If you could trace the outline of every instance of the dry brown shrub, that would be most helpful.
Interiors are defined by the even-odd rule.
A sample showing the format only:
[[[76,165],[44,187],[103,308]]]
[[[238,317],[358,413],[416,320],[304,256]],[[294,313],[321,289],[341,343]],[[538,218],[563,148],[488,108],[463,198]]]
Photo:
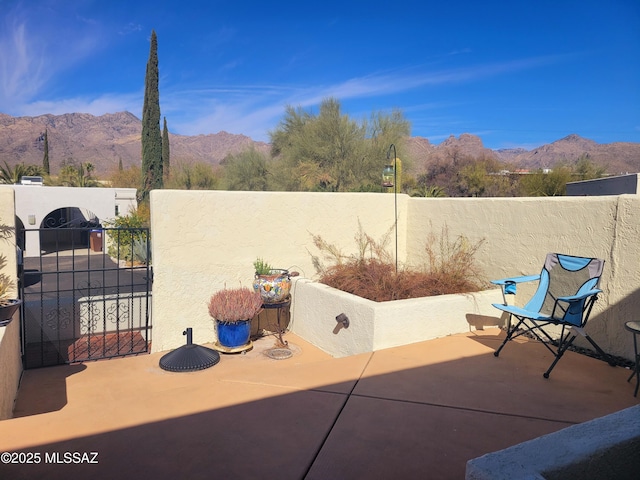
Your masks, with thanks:
[[[313,235],[314,244],[320,251],[323,259],[331,261],[332,265],[325,267],[321,259],[317,256],[312,255],[313,262],[319,275],[319,281],[333,287],[355,295],[375,301],[385,301],[448,294],[473,292],[483,289],[484,283],[473,257],[484,241],[472,244],[462,235],[452,242],[449,238],[448,227],[444,227],[440,236],[431,235],[428,239],[426,249],[428,261],[421,270],[412,270],[399,267],[397,272],[391,255],[385,249],[390,231],[378,242],[362,231],[361,224],[355,238],[358,248],[358,255],[345,255],[336,247],[328,243],[318,235]]]

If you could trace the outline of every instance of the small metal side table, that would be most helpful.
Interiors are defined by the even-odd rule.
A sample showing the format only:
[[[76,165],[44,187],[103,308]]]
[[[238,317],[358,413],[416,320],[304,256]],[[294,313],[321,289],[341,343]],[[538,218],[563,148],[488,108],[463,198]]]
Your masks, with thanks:
[[[282,302],[274,303],[263,303],[263,308],[268,310],[272,309],[276,309],[277,327],[277,331],[275,332],[282,346],[286,346],[287,342],[283,340],[283,335],[286,329],[282,327],[281,318],[283,312],[288,312],[291,304],[291,296],[289,295]]]
[[[640,355],[638,351],[638,345],[637,336],[640,335],[640,322],[625,322],[625,328],[630,331],[633,335],[635,362],[633,371],[627,381],[629,382],[635,375],[636,379],[636,385],[634,395],[636,398],[640,384]]]

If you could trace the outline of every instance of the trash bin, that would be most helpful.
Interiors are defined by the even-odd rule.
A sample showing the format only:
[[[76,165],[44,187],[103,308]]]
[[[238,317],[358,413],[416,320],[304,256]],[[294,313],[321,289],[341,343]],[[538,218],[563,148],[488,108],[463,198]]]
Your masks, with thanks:
[[[90,247],[92,251],[97,252],[101,252],[102,250],[102,230],[91,230],[90,237]]]

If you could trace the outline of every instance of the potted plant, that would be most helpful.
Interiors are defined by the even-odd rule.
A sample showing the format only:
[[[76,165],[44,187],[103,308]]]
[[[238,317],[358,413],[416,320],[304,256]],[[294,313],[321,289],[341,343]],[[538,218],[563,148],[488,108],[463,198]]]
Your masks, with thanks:
[[[15,313],[22,302],[18,299],[13,297],[12,293],[14,289],[14,283],[6,274],[2,272],[6,265],[6,257],[0,254],[0,327],[8,325],[12,320]]]
[[[253,286],[254,290],[259,293],[264,304],[275,304],[285,302],[288,296],[291,286],[291,280],[289,271],[285,269],[280,269],[272,268],[271,265],[259,257],[254,263],[255,275]]]
[[[11,322],[15,313],[20,306],[22,301],[16,298],[13,294],[15,290],[15,284],[9,276],[3,272],[7,263],[6,255],[0,255],[0,327],[7,325]],[[12,240],[15,228],[4,224],[0,224],[0,239],[7,241]]]
[[[262,298],[258,293],[246,287],[231,289],[224,288],[211,296],[208,306],[210,315],[215,321],[218,339],[218,346],[224,351],[239,351],[246,350],[250,345],[251,320],[262,310]]]

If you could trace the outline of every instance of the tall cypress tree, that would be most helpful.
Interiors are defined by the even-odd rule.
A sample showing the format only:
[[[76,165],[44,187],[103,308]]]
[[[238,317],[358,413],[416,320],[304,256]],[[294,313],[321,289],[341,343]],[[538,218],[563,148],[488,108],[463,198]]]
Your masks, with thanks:
[[[170,150],[169,135],[168,133],[166,117],[164,117],[164,123],[162,135],[162,150],[163,172],[163,178],[165,182],[170,174]]]
[[[155,188],[162,188],[163,184],[162,145],[162,140],[160,128],[159,83],[158,58],[157,53],[157,37],[154,29],[152,30],[150,52],[146,70],[144,102],[142,120],[142,135],[141,139],[142,147],[142,188],[140,194],[140,201],[146,201],[151,190]]]
[[[45,129],[44,138],[44,145],[43,166],[43,170],[46,175],[50,175],[49,153],[48,135],[48,131],[49,130]]]

